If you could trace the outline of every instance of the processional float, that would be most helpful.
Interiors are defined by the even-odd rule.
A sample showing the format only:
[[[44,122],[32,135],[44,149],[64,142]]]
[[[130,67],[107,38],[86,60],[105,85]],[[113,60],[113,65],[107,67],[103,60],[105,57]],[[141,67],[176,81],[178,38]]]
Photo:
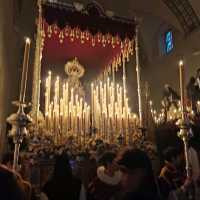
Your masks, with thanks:
[[[50,68],[52,75],[46,79],[45,104],[45,108],[44,113],[46,124],[54,124],[54,128],[47,127],[48,132],[60,136],[69,132],[76,132],[76,139],[81,138],[85,131],[92,132],[106,140],[112,140],[113,132],[118,130],[118,135],[122,135],[127,143],[129,135],[128,134],[129,130],[137,121],[137,116],[132,113],[128,101],[126,83],[126,70],[125,65],[128,60],[130,55],[134,53],[136,24],[135,20],[129,20],[117,17],[113,15],[109,16],[105,14],[101,7],[95,4],[90,4],[85,8],[77,4],[72,5],[56,3],[51,3],[47,1],[42,4],[41,25],[38,25],[38,33],[37,44],[35,58],[33,96],[32,100],[33,106],[33,118],[38,120],[39,114],[39,99],[41,98],[40,87],[40,79],[43,79],[42,75],[47,74],[44,69]],[[85,69],[85,79],[87,79],[87,73],[92,70],[93,76],[90,88],[86,93],[91,93],[89,99],[90,104],[84,108],[87,97],[79,98],[80,94],[75,94],[73,87],[69,88],[69,82],[64,82],[60,88],[61,79],[57,78],[57,87],[56,92],[51,89],[53,96],[49,91],[53,82],[53,71],[58,61],[64,66],[67,62],[72,62],[75,58]],[[116,74],[122,64],[122,81],[121,85],[116,83]],[[140,81],[139,58],[137,45],[137,62],[138,84]],[[139,85],[139,101],[140,113],[142,113],[141,105],[140,84]],[[140,121],[142,121],[142,114],[140,116]],[[73,68],[79,69],[78,65]]]
[[[35,45],[35,57],[33,69],[32,109],[30,114],[33,120],[34,130],[34,134],[45,134],[54,136],[56,142],[58,143],[63,140],[63,136],[74,136],[80,145],[85,145],[86,137],[90,138],[93,135],[108,142],[112,142],[121,137],[123,140],[123,144],[130,144],[132,140],[132,131],[135,131],[138,127],[143,130],[142,100],[141,93],[141,81],[139,55],[138,26],[135,19],[131,20],[115,16],[113,12],[105,12],[100,6],[95,3],[88,4],[86,7],[76,3],[72,5],[49,1],[44,1],[38,0],[38,6],[37,35]],[[136,65],[138,92],[139,120],[136,114],[132,113],[130,108],[126,85],[126,62],[129,61],[129,57],[135,53],[136,57]],[[75,91],[76,86],[79,90],[82,86],[78,80],[84,73],[85,71],[85,79],[91,80],[88,88],[85,93],[90,93],[90,97]],[[59,73],[59,64],[63,72],[63,65],[69,66],[64,70],[67,71],[68,77],[63,77],[62,73]],[[122,74],[122,81],[118,83],[116,77],[117,72]],[[61,74],[61,77],[54,78],[54,75]],[[86,74],[92,71],[89,79]],[[22,130],[18,133],[22,136]]]

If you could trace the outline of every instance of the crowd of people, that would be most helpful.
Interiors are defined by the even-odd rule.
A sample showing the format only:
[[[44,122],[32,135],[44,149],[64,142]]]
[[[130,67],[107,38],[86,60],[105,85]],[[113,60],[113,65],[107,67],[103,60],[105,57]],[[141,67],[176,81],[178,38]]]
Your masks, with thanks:
[[[51,160],[52,170],[47,169],[42,172],[47,174],[46,178],[40,182],[39,189],[35,187],[34,182],[25,175],[25,169],[22,165],[17,173],[12,170],[13,153],[6,154],[3,158],[0,168],[0,192],[2,199],[9,200],[34,200],[38,199],[43,200],[129,200],[173,200],[177,199],[183,200],[199,198],[198,194],[200,185],[200,177],[198,153],[192,148],[190,155],[191,163],[193,164],[192,173],[191,177],[186,177],[184,151],[175,147],[167,147],[162,154],[163,161],[158,174],[152,165],[152,159],[144,149],[133,147],[125,147],[114,145],[110,145],[106,144],[101,141],[97,141],[97,144],[90,147],[90,149],[85,149],[84,152],[77,151],[63,145],[52,149],[51,146],[51,151],[39,149],[38,156],[35,154],[35,160],[33,163],[34,155],[30,156],[32,164],[44,160]],[[23,157],[20,162],[23,166]],[[31,170],[30,164],[27,170]]]
[[[9,200],[196,200],[200,199],[200,152],[196,149],[190,146],[189,151],[190,171],[191,176],[188,177],[185,168],[185,155],[184,148],[169,146],[162,152],[160,157],[158,158],[157,150],[155,145],[141,137],[141,134],[134,134],[134,142],[125,147],[122,142],[109,144],[99,139],[97,140],[91,139],[84,148],[77,145],[73,138],[69,138],[61,145],[55,145],[51,137],[43,136],[35,136],[29,137],[29,142],[22,145],[26,147],[25,153],[21,153],[18,170],[14,172],[12,168],[13,162],[13,150],[3,156],[0,166],[0,194],[2,199]],[[196,103],[200,98],[200,70],[198,68],[196,78],[192,76],[187,86],[187,95],[194,112],[196,111]],[[166,109],[169,109],[171,105],[178,106],[179,96],[169,85],[165,85],[163,97],[163,104]]]

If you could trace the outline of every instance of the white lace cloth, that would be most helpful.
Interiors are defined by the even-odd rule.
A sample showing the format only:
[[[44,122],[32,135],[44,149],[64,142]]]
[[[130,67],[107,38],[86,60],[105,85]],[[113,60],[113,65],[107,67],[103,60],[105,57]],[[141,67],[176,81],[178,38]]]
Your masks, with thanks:
[[[97,173],[97,177],[103,182],[109,185],[115,185],[119,184],[119,183],[121,180],[121,173],[122,172],[118,171],[115,172],[113,177],[111,177],[106,174],[105,173],[105,168],[104,166],[100,166],[99,168],[98,166]]]

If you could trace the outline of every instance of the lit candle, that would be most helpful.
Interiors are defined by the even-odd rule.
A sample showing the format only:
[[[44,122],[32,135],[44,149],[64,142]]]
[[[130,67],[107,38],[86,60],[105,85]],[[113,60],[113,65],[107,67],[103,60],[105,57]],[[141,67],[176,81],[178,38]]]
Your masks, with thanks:
[[[94,86],[92,82],[91,87],[91,112],[92,120],[91,121],[92,125],[91,125],[93,128],[94,124]]]
[[[23,67],[21,81],[20,96],[19,101],[21,102],[19,103],[24,103],[25,99],[26,86],[27,82],[28,67],[29,61],[30,46],[31,40],[28,38],[26,38],[25,43],[24,58],[23,63]]]
[[[46,86],[45,90],[46,88],[45,93],[45,118],[47,118],[46,120],[48,121],[49,116],[48,116],[50,104],[51,87],[51,73],[49,70],[49,74],[46,80],[46,85],[44,86]],[[48,129],[48,125],[47,125],[47,129]],[[46,122],[47,124],[48,124],[48,122]]]
[[[182,59],[179,63],[179,69],[180,83],[180,87],[181,103],[182,119],[186,120],[185,119],[185,105],[184,90],[184,83],[185,85],[184,76],[184,67]]]

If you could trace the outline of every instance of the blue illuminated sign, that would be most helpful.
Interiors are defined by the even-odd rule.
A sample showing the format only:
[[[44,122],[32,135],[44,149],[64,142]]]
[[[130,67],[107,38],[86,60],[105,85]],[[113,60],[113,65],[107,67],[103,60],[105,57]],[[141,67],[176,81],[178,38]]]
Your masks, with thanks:
[[[173,43],[173,36],[172,31],[167,31],[165,34],[165,50],[167,54],[171,52],[174,46]]]

